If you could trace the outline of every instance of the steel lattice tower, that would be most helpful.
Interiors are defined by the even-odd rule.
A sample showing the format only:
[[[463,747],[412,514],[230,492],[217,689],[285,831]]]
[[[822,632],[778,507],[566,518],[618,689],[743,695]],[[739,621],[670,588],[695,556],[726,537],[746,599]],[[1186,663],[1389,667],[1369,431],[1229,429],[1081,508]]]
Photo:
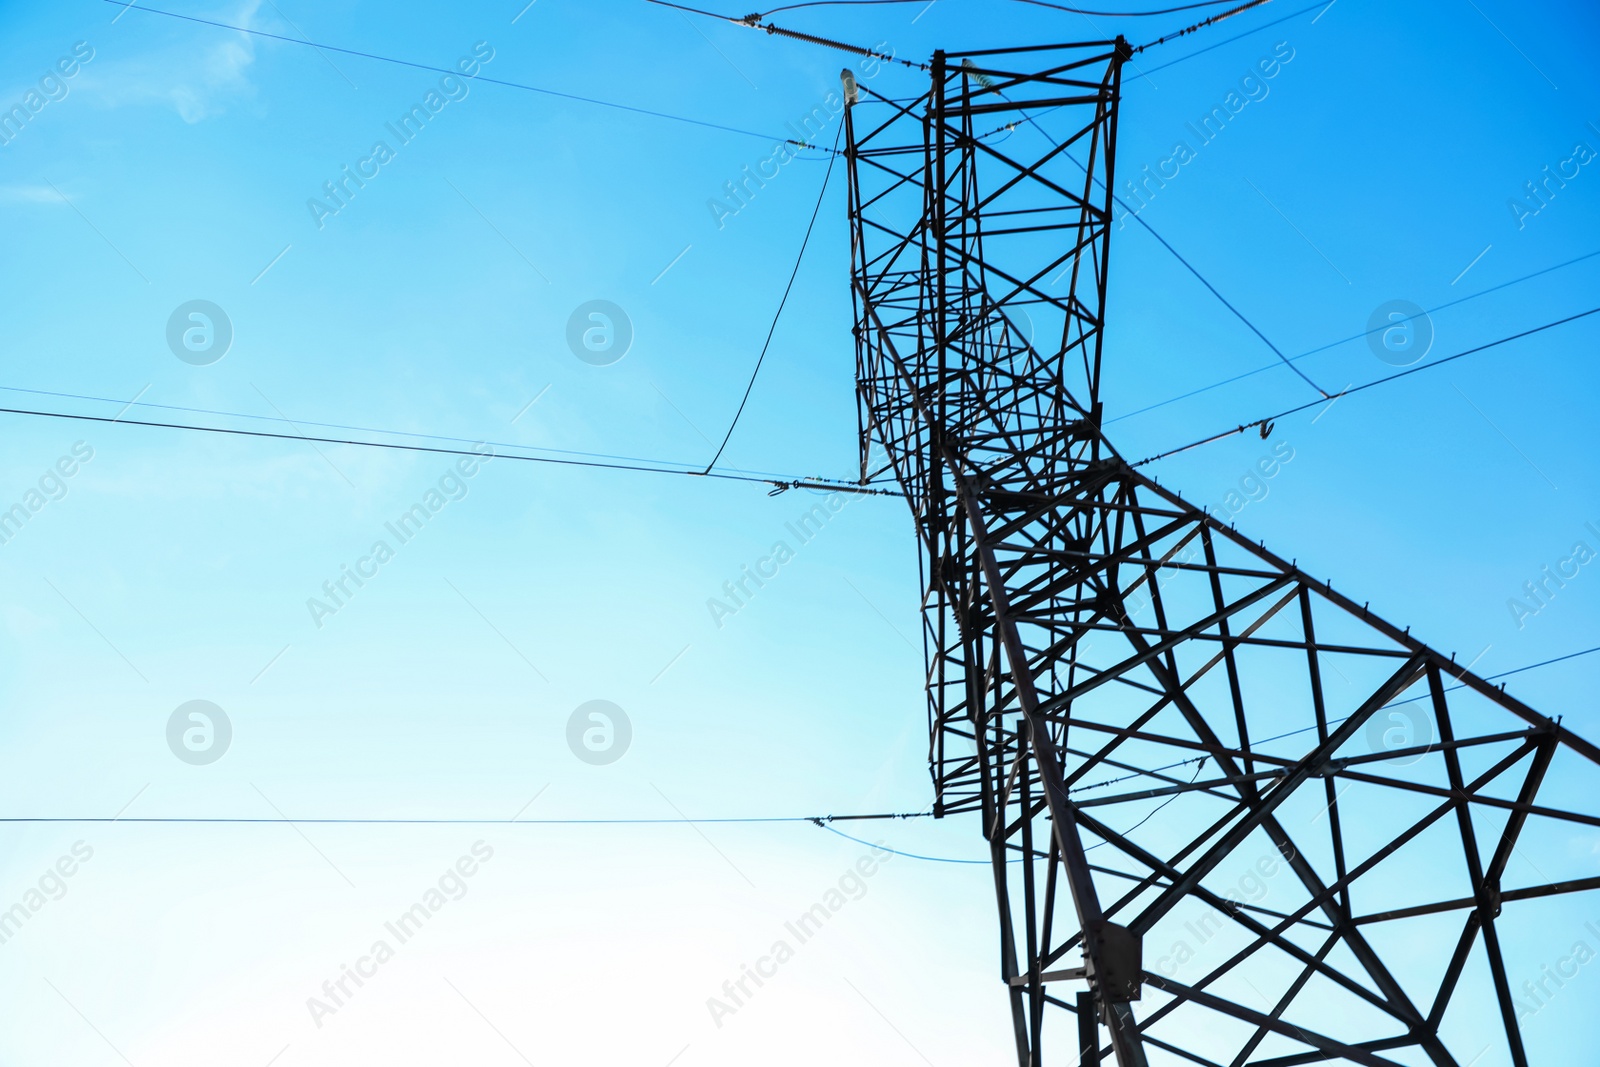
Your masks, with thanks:
[[[1000,917],[1000,958],[1021,1066],[1083,1062],[1288,1065],[1328,1061],[1375,1065],[1528,1063],[1504,930],[1518,912],[1537,918],[1557,894],[1600,888],[1593,859],[1564,859],[1561,841],[1597,825],[1593,789],[1600,750],[1129,467],[1102,433],[1099,394],[1120,74],[1129,51],[1123,40],[934,57],[930,91],[908,104],[847,81],[847,142],[863,481],[892,473],[908,497],[922,545],[931,767],[938,815],[977,812],[990,845]],[[884,468],[868,466],[872,441],[888,451]],[[1464,1047],[1486,1026],[1492,1048]],[[1022,131],[997,145],[991,134],[1010,125]]]

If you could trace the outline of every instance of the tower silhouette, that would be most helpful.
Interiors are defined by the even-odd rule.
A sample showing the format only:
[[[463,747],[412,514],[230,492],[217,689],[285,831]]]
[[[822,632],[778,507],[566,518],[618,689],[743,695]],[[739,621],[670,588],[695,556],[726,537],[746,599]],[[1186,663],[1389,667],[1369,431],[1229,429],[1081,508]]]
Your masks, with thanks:
[[[1173,493],[1125,462],[1102,431],[1101,366],[1121,69],[1132,51],[1123,40],[934,55],[929,91],[909,103],[847,81],[846,144],[863,482],[892,475],[909,500],[922,550],[930,760],[938,816],[977,815],[991,851],[1000,922],[1000,970],[1010,1003],[1019,1065],[1058,1063],[1289,1065],[1330,1062],[1376,1065],[1529,1063],[1522,1026],[1533,1004],[1507,969],[1508,939],[1538,925],[1552,896],[1600,888],[1594,862],[1566,846],[1595,825],[1596,747]],[[868,461],[875,441],[888,456],[881,468]]]

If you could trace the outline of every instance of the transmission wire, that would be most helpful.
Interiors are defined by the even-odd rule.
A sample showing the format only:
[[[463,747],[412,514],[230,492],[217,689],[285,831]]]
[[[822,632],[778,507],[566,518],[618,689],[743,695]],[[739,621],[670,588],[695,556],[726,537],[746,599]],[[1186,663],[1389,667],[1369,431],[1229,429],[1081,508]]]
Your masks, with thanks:
[[[400,443],[279,433],[269,431],[128,419],[117,416],[104,416],[41,410],[0,407],[0,414],[7,414],[228,435],[319,444],[344,445],[420,453],[485,458],[483,453],[470,450]],[[491,458],[555,465],[709,478],[773,486],[773,495],[790,489],[813,488],[875,496],[900,496],[898,492],[861,486],[856,483],[836,479],[799,477],[789,478],[683,469],[639,463],[605,463],[600,461],[519,454],[491,454]]]
[[[322,428],[372,433],[462,444],[486,444],[495,448],[519,449],[596,459],[616,460],[659,466],[682,466],[686,473],[698,468],[698,464],[625,455],[450,435],[303,419],[291,419],[278,415],[269,415],[138,400],[132,401],[94,395],[14,386],[0,385],[0,390],[42,396],[98,402],[117,405],[123,410],[137,407],[269,422],[293,426],[313,426]],[[740,468],[724,468],[735,473],[766,475],[781,479],[777,473]]]
[[[824,179],[789,278],[775,312],[766,337],[740,403],[725,435],[715,454],[702,473],[709,474],[728,444],[749,398],[799,270],[830,181],[834,160],[837,156],[837,148],[843,129],[842,121],[836,131],[833,152],[829,157]]]
[[[1596,307],[1559,319],[1423,364],[1355,386],[1347,388],[1329,399],[1335,401],[1351,394],[1364,391],[1443,364],[1599,313],[1600,307]],[[1323,402],[1319,400],[1295,406],[1278,413],[1203,438],[1186,445],[1159,453],[1129,465],[1138,467],[1238,434],[1255,427],[1265,427],[1280,418],[1306,410]]]
[[[1511,286],[1578,263],[1600,255],[1600,249],[1575,258],[1478,291],[1422,311],[1422,315],[1429,315]],[[1263,366],[1210,384],[1104,421],[1104,426],[1140,415],[1269,370],[1276,369],[1277,364]],[[1349,342],[1363,338],[1390,328],[1389,324],[1383,324],[1344,338],[1326,343],[1289,358],[1294,362]],[[1404,321],[1413,321],[1417,316],[1407,316]]]
[[[902,820],[932,816],[930,812],[773,817],[653,818],[556,818],[534,819],[442,818],[361,818],[169,817],[0,817],[0,823],[119,823],[158,824],[391,825],[663,825],[809,823],[821,825],[835,821]]]
[[[138,5],[136,0],[103,0],[115,6],[210,26],[255,36],[437,73],[590,104],[770,141],[777,141],[806,147],[801,141],[675,114],[487,76],[482,74],[468,76],[459,70],[410,61],[361,50],[330,45],[209,19]]]
[[[1103,11],[1078,8],[1046,0],[1012,0],[1012,2],[1023,3],[1073,14],[1108,17],[1149,17],[1226,4],[1233,0],[1202,0],[1178,6],[1154,10],[1132,11]],[[761,18],[780,12],[805,8],[827,6],[861,6],[885,4],[918,3],[927,4],[927,0],[808,0],[773,8],[759,14]]]

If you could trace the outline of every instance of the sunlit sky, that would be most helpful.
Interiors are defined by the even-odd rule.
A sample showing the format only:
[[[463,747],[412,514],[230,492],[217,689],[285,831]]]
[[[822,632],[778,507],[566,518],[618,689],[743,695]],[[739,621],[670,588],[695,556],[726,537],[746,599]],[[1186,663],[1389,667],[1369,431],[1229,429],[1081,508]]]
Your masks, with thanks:
[[[801,151],[732,212],[726,191],[826,98],[853,57],[635,0],[424,3],[0,2],[0,198],[6,222],[3,408],[267,430],[274,440],[4,413],[0,506],[27,512],[2,534],[0,816],[658,819],[922,812],[929,807],[916,545],[903,502],[708,479],[311,443],[298,436],[359,437],[483,452],[590,453],[684,466],[709,462],[740,403],[824,180],[825,154]],[[31,917],[0,946],[6,1065],[443,1063],[999,1063],[1014,1055],[997,957],[992,879],[985,866],[890,856],[807,823],[293,827],[282,824],[10,824],[0,829],[0,910],[23,901]],[[1600,19],[1573,0],[1274,3],[1140,55],[1125,73],[1119,171],[1169,175],[1138,212],[1271,340],[1330,392],[1386,375],[1413,357],[1359,337],[1392,301],[1434,310],[1424,325],[1434,359],[1593,308],[1600,253]],[[1523,587],[1600,535],[1595,423],[1597,315],[1281,420],[1270,444],[1251,432],[1152,465],[1160,480],[1489,676],[1600,644],[1600,564],[1532,603]],[[1107,431],[1125,456],[1147,456],[1317,396],[1136,222],[1114,234],[1106,348]],[[720,469],[849,479],[858,463],[844,182],[836,168],[782,319]],[[921,59],[932,51],[1174,31],[1186,18],[1094,19],[998,0],[786,11],[780,24]],[[1594,739],[1598,654],[1508,677],[1508,690]],[[975,818],[840,825],[855,837],[942,860],[985,856]],[[1531,1046],[1554,1058],[1596,1036],[1597,966],[1528,1024]],[[730,1017],[706,1007],[831,891],[846,903]],[[431,889],[448,901],[330,1015],[307,1008]],[[222,708],[231,736],[212,763],[179,758],[191,700]],[[581,758],[587,717],[591,700],[623,709],[627,749],[611,762]],[[924,75],[884,65],[873,82],[914,97]],[[1592,896],[1560,914],[1575,941],[1600,910]],[[1195,129],[1231,96],[1243,102],[1210,140]],[[728,612],[727,583],[777,568]],[[1250,474],[1277,443],[1293,453],[1266,482]],[[476,80],[380,61],[354,51],[474,72]],[[161,12],[348,49],[321,50]],[[396,130],[415,105],[430,116],[419,132]],[[422,502],[427,523],[390,530]]]

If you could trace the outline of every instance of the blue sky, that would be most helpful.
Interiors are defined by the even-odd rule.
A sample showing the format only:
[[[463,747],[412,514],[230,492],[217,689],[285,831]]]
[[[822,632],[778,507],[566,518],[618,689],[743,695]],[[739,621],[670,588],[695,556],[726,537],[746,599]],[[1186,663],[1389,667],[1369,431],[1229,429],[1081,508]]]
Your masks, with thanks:
[[[0,6],[0,108],[47,99],[0,147],[6,313],[0,406],[341,436],[320,423],[691,464],[708,461],[738,405],[824,177],[823,155],[802,152],[732,217],[708,204],[836,87],[846,56],[631,0],[418,4],[165,1],[162,10],[444,68],[475,56],[481,75],[756,132],[749,135],[292,44],[103,2]],[[0,811],[8,815],[610,817],[804,815],[928,807],[916,547],[899,501],[848,497],[805,544],[788,527],[826,497],[747,484],[491,460],[465,476],[454,457],[4,415],[0,506],[48,498],[1,548]],[[575,1060],[642,1063],[997,1062],[1009,1049],[986,870],[896,857],[738,1013],[715,1026],[704,1004],[870,850],[801,822],[752,826],[468,827],[8,826],[0,853],[0,908],[19,900],[81,840],[92,854],[0,952],[0,987],[19,1021],[0,1035],[4,1063],[284,1063]],[[1139,213],[1290,356],[1358,335],[1386,301],[1432,307],[1432,356],[1457,352],[1595,306],[1600,225],[1600,145],[1597,15],[1581,3],[1338,1],[1327,8],[1280,1],[1141,55],[1127,72],[1118,153],[1124,176],[1193,150]],[[1161,482],[1216,510],[1248,488],[1238,527],[1488,675],[1600,644],[1600,577],[1584,569],[1531,617],[1506,603],[1600,524],[1591,399],[1600,385],[1590,318],[1280,421],[1293,456],[1265,486],[1241,482],[1270,445],[1250,433],[1154,464]],[[1316,396],[1136,223],[1113,241],[1104,397],[1118,449],[1143,457]],[[850,477],[857,457],[843,180],[836,169],[789,303],[723,465],[736,470]],[[779,23],[905,55],[1122,33],[1138,43],[1184,19],[1090,19],[993,0],[790,11]],[[481,839],[494,851],[430,927],[320,1027],[305,1004]],[[1511,691],[1595,738],[1600,654],[1514,676]],[[433,489],[452,499],[329,616],[306,607]],[[565,741],[573,709],[597,698],[622,706],[633,725],[628,753],[606,766],[577,760]],[[223,759],[194,767],[167,748],[168,718],[191,699],[223,707],[234,735]],[[568,318],[593,299],[621,306],[634,334],[624,358],[596,366],[568,348]],[[196,366],[168,347],[168,319],[194,299],[223,308],[233,337],[222,359]],[[979,858],[977,826],[959,820],[876,826],[858,835],[937,857]],[[1330,392],[1395,370],[1358,338],[1297,362]],[[794,554],[733,616],[715,620],[706,603],[784,540]],[[307,206],[383,140],[394,151],[335,214]],[[1554,1055],[1583,1023],[1576,986],[1536,1022]],[[387,128],[434,91],[444,103],[404,145]],[[1207,144],[1190,129],[1233,93],[1248,101]],[[1570,177],[1541,203],[1524,189],[1565,163]],[[874,81],[915,95],[921,75],[886,67]],[[1259,368],[1272,368],[1152,410],[1138,410]]]

